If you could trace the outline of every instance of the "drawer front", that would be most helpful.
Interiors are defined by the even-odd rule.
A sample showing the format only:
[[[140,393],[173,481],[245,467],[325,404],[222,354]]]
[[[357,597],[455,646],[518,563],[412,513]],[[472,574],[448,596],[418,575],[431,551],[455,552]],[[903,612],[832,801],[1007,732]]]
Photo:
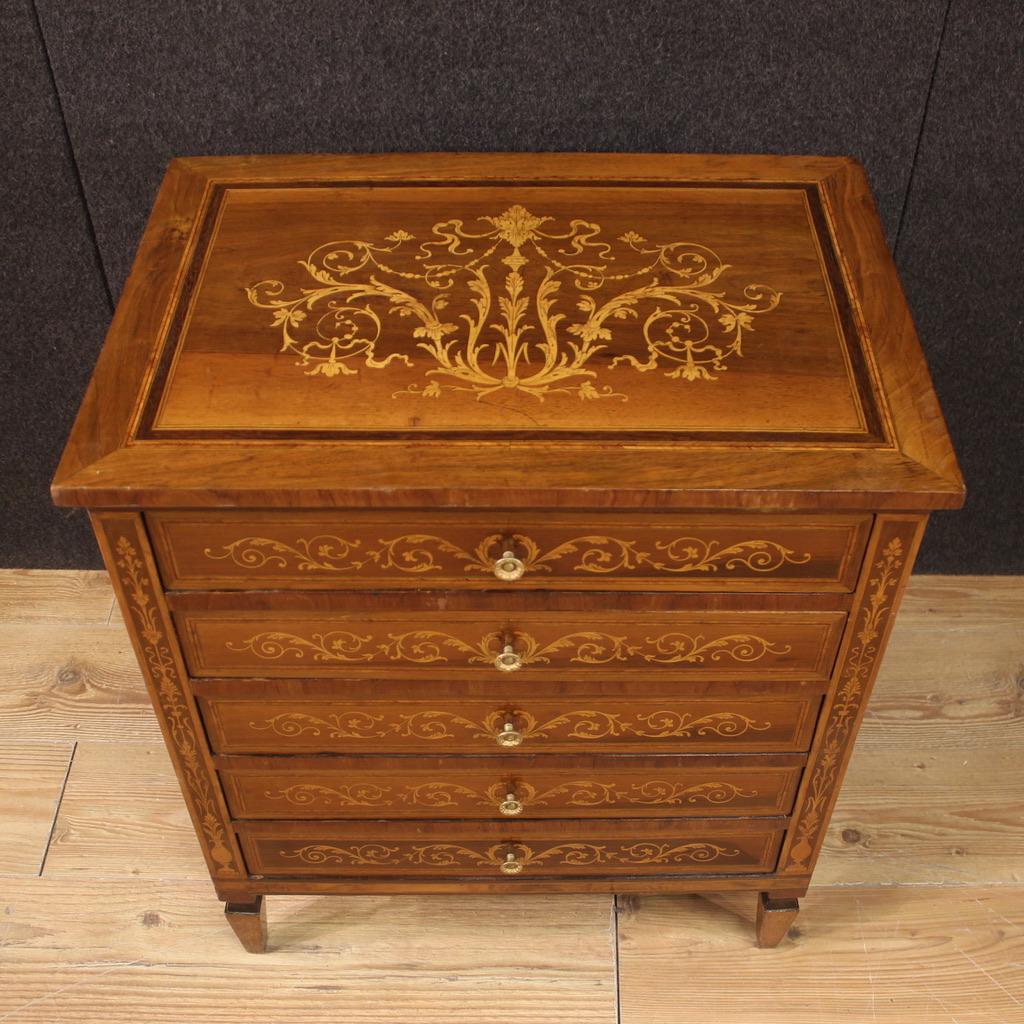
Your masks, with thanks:
[[[774,869],[785,828],[785,819],[686,819],[654,822],[580,821],[473,823],[408,822],[331,824],[279,822],[239,824],[239,837],[251,873],[263,876],[298,876],[507,877],[513,885],[516,878],[550,876],[664,875],[768,872]]]
[[[635,612],[584,611],[569,613],[530,610],[462,612],[429,609],[413,612],[374,612],[363,607],[322,613],[294,611],[201,610],[177,612],[176,619],[191,673],[196,676],[266,676],[271,677],[388,675],[446,679],[489,676],[551,674],[562,676],[614,672],[616,676],[674,674],[678,675],[828,677],[846,617],[843,612],[747,612],[659,611]]]
[[[287,699],[259,696],[257,684],[248,684],[235,696],[200,696],[200,706],[213,749],[219,753],[295,754],[306,753],[448,753],[697,752],[802,752],[808,750],[820,703],[819,693],[761,697],[599,697],[574,696],[516,699],[502,697],[470,699],[447,695],[397,701],[334,697]]]
[[[729,815],[780,815],[790,812],[804,759],[784,756],[776,759],[732,757],[650,757],[580,758],[495,756],[487,758],[376,758],[370,763],[360,758],[225,758],[218,767],[231,812],[236,818],[254,819],[479,818],[496,820],[574,817],[643,817]]]
[[[727,516],[607,513],[580,515],[499,512],[491,513],[350,513],[237,513],[159,512],[147,516],[165,585],[171,589],[321,588],[330,589],[378,587],[508,588],[726,590],[853,590],[870,523],[870,516]]]

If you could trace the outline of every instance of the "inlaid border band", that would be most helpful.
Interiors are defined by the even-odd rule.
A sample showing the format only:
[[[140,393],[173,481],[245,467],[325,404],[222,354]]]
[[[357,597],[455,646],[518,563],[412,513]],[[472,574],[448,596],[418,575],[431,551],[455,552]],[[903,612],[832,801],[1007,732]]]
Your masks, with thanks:
[[[220,789],[204,759],[200,727],[184,684],[185,676],[171,626],[156,579],[152,556],[140,518],[133,514],[98,514],[91,516],[145,681],[168,741],[168,751],[174,763],[212,875],[224,878],[248,877],[238,852]]]

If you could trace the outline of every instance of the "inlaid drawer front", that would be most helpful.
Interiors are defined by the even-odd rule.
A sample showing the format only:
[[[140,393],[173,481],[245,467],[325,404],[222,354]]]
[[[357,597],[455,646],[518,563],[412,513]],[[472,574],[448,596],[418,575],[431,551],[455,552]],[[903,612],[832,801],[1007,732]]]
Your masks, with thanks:
[[[499,757],[449,759],[409,758],[368,765],[363,759],[232,758],[219,769],[231,812],[237,819],[480,818],[488,819],[629,816],[779,815],[790,812],[803,759],[779,757],[783,764],[762,764],[755,758],[726,758],[700,757],[532,758]]]
[[[572,696],[518,700],[467,699],[440,695],[417,700],[389,701],[330,699],[278,700],[249,696],[200,698],[200,706],[214,749],[221,753],[318,753],[409,752],[482,753],[507,751],[542,752],[682,752],[805,751],[809,746],[821,697],[816,694],[775,698],[599,697]]]
[[[151,513],[147,516],[166,587],[236,589],[271,585],[290,588],[435,587],[601,589],[613,584],[616,588],[692,590],[852,590],[866,540],[870,516],[712,516],[604,513],[589,515],[494,513],[349,513]]]
[[[191,672],[197,676],[258,675],[280,677],[386,674],[454,678],[520,672],[524,675],[613,672],[617,675],[665,673],[729,676],[774,674],[825,677],[830,672],[845,616],[838,612],[675,612],[617,613],[589,611],[570,614],[523,611],[514,613],[429,611],[396,613],[349,610],[325,614],[209,610],[179,613],[176,617]]]
[[[767,872],[774,868],[784,830],[784,819],[669,820],[656,822],[578,821],[475,823],[368,823],[332,824],[274,822],[241,824],[238,832],[251,874],[268,876],[348,876],[469,877],[576,876],[734,873]]]

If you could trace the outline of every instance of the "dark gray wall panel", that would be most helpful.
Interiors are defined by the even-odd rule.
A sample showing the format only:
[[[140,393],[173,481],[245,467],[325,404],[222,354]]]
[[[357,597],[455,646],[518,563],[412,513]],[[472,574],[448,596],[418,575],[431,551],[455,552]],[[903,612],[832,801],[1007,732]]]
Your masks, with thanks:
[[[110,313],[101,273],[66,148],[61,121],[29,0],[4,0],[0,5],[0,73],[3,101],[0,105],[0,134],[5,151],[0,167],[0,193],[3,197],[2,276],[0,291],[3,355],[0,361],[0,488],[5,504],[0,532],[0,565],[14,567],[96,567],[101,562],[84,513],[53,508],[47,488],[104,334]]]
[[[212,153],[379,150],[599,150],[850,153],[863,161],[872,177],[891,238],[902,206],[946,0],[867,4],[862,0],[766,0],[762,2],[581,0],[511,3],[506,0],[343,0],[229,3],[165,0],[124,5],[102,0],[40,0],[41,15],[104,260],[115,293],[120,289],[162,170],[172,155]]]
[[[930,572],[1024,573],[1024,231],[1024,204],[1021,199],[1024,156],[1024,5],[1018,0],[953,0],[938,66],[897,254],[907,292],[967,480],[969,496],[965,510],[934,516],[918,566]]]
[[[966,512],[936,516],[919,565],[930,571],[1024,572],[1021,508],[1022,414],[1020,137],[1024,6],[1016,0],[952,0],[939,64],[934,63],[947,0],[853,2],[701,0],[689,3],[562,0],[525,5],[487,0],[336,0],[281,2],[37,0],[45,38],[108,279],[119,292],[164,166],[172,155],[191,153],[458,149],[572,149],[845,152],[859,157],[869,169],[891,241],[903,219],[897,259],[973,494]],[[98,564],[82,515],[50,508],[47,484],[99,344],[109,312],[76,179],[29,0],[2,0],[5,165],[4,338],[1,469],[7,502],[0,565],[49,566]],[[933,68],[936,72],[909,201],[905,198]]]

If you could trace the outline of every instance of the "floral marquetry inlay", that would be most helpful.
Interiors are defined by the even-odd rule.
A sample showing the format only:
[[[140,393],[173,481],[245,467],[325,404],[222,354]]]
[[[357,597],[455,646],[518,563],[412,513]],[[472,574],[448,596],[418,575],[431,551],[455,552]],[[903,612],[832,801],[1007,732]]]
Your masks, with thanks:
[[[281,713],[261,722],[250,722],[250,728],[259,731],[268,730],[282,737],[308,736],[330,739],[381,739],[393,737],[432,741],[463,739],[496,739],[510,718],[524,738],[555,738],[591,740],[613,737],[634,737],[647,739],[705,737],[739,737],[750,731],[758,732],[770,730],[773,724],[731,711],[712,712],[701,715],[669,709],[629,714],[586,709],[572,710],[543,720],[532,713],[517,708],[509,711],[496,711],[478,720],[457,713],[437,710],[397,714],[390,718],[357,710],[345,711],[319,716],[297,711]]]
[[[263,660],[312,660],[316,662],[394,662],[423,665],[447,663],[453,658],[467,665],[493,665],[507,637],[503,632],[491,632],[472,642],[441,631],[424,629],[398,634],[389,632],[383,641],[344,630],[312,633],[308,636],[277,630],[258,632],[239,642],[227,641],[228,650],[245,651]],[[698,664],[725,659],[744,663],[755,662],[768,655],[785,655],[791,648],[786,644],[776,645],[755,634],[733,634],[710,638],[701,635],[675,632],[633,640],[599,631],[582,630],[543,643],[527,632],[516,632],[512,639],[522,666],[550,663],[552,654],[564,653],[569,663],[600,665],[636,658],[651,664]]]
[[[828,809],[834,797],[844,756],[848,750],[850,737],[860,712],[879,657],[882,636],[894,608],[894,601],[906,559],[904,540],[898,534],[887,540],[874,564],[859,614],[859,624],[841,670],[837,690],[824,732],[824,740],[810,773],[810,781],[793,830],[794,841],[789,853],[786,871],[800,871],[807,869],[819,837],[828,820]]]
[[[658,779],[629,783],[605,782],[580,778],[543,789],[523,781],[501,782],[482,788],[441,781],[401,785],[382,785],[364,783],[330,786],[313,783],[298,783],[282,788],[265,790],[264,797],[299,807],[343,808],[408,806],[435,809],[457,808],[468,805],[495,809],[512,791],[526,809],[555,806],[582,808],[616,805],[658,806],[699,805],[723,805],[738,799],[751,799],[758,795],[757,790],[746,790],[729,782],[716,780],[690,784]]]
[[[798,553],[775,541],[754,538],[727,544],[694,536],[681,536],[647,545],[636,540],[599,535],[576,536],[545,550],[528,535],[516,534],[490,534],[470,551],[442,537],[430,534],[409,534],[377,541],[374,546],[361,549],[361,541],[328,534],[296,538],[290,542],[266,536],[244,536],[216,549],[206,548],[203,554],[213,560],[229,560],[241,568],[294,570],[301,572],[357,573],[367,570],[392,570],[408,574],[423,574],[445,570],[445,555],[452,559],[451,569],[467,574],[493,574],[495,561],[509,545],[521,558],[524,573],[551,572],[556,568],[580,573],[601,574],[647,569],[674,574],[731,572],[742,569],[757,573],[770,573],[788,565],[806,564],[812,557],[808,552]]]
[[[754,318],[777,307],[781,294],[764,284],[746,283],[737,297],[720,280],[730,266],[707,246],[687,241],[653,241],[630,229],[613,241],[601,238],[602,226],[579,217],[560,227],[516,204],[500,214],[467,222],[454,218],[434,223],[430,236],[421,240],[399,228],[380,241],[353,239],[325,243],[300,262],[310,281],[292,289],[280,280],[263,280],[245,288],[251,304],[273,312],[272,325],[280,329],[280,351],[292,354],[307,374],[334,377],[357,373],[356,364],[382,371],[394,364],[425,368],[423,380],[393,394],[439,397],[447,390],[465,391],[479,398],[506,388],[539,398],[562,392],[582,399],[627,398],[621,374],[606,382],[617,366],[644,373],[662,368],[670,378],[711,381],[742,353],[743,336],[753,330]],[[406,320],[413,351],[396,351],[388,336],[392,317]],[[640,326],[635,352],[624,351],[619,336],[627,323]]]
[[[180,763],[183,782],[192,799],[215,872],[235,875],[237,868],[228,841],[226,825],[220,810],[214,785],[203,761],[199,742],[175,661],[170,648],[165,624],[155,599],[153,585],[139,551],[128,537],[122,534],[112,544],[120,583],[137,630],[144,666],[150,675],[165,722],[174,744],[174,751]]]
[[[580,842],[564,843],[541,848],[518,842],[496,844],[478,849],[454,843],[411,845],[361,844],[345,846],[329,844],[310,844],[294,850],[280,850],[280,857],[311,865],[363,866],[492,867],[500,871],[511,853],[520,866],[580,867],[605,865],[634,866],[668,865],[688,862],[701,863],[741,856],[741,850],[707,842],[641,842],[630,844],[597,844]]]

